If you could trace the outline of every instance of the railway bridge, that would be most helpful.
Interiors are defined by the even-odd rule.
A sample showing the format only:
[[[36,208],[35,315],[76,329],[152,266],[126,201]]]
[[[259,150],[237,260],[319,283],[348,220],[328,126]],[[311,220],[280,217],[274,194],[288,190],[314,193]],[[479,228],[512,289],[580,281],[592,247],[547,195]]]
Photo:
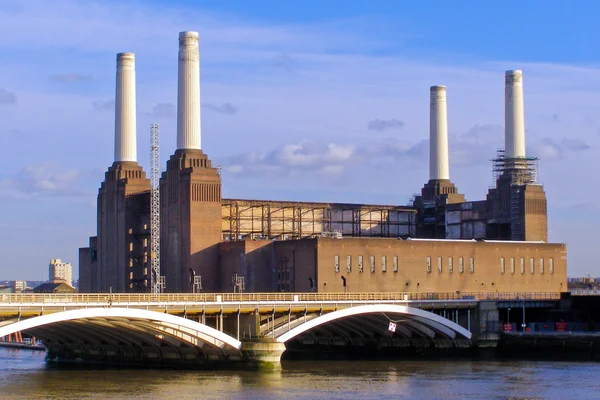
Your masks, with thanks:
[[[345,346],[355,347],[375,345],[380,349],[410,347],[469,347],[489,316],[481,310],[484,303],[501,301],[554,302],[560,297],[560,293],[297,293],[141,294],[0,294],[0,338],[18,332],[41,339],[47,349],[47,359],[151,365],[186,365],[191,367],[219,363],[247,363],[277,367],[284,351],[289,347],[316,346],[334,347]]]

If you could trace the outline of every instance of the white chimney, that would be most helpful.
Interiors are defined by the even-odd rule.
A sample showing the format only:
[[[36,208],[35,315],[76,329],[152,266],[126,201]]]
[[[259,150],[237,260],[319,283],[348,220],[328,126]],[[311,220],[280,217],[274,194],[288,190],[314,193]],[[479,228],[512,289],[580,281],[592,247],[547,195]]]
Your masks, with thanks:
[[[505,156],[511,158],[523,158],[526,156],[525,145],[524,107],[522,74],[522,70],[510,70],[505,72]]]
[[[117,60],[116,86],[115,107],[115,150],[114,161],[128,161],[137,162],[136,149],[136,98],[135,75],[135,55],[132,53],[117,53]]]
[[[446,90],[446,86],[430,86],[430,180],[436,180],[449,179],[448,135],[447,111]]]
[[[200,83],[199,60],[199,37],[198,32],[187,31],[179,33],[178,76],[177,130],[177,149],[201,149],[200,101]]]

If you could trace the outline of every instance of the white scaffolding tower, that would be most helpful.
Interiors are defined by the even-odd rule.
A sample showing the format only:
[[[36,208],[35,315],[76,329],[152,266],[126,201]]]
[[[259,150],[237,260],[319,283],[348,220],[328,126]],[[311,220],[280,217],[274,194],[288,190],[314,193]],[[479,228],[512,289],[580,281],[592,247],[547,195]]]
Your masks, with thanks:
[[[164,278],[160,272],[160,159],[159,146],[160,130],[158,124],[154,123],[150,126],[151,142],[151,189],[150,212],[151,248],[151,273],[152,285],[151,289],[152,293],[160,293],[164,287]]]

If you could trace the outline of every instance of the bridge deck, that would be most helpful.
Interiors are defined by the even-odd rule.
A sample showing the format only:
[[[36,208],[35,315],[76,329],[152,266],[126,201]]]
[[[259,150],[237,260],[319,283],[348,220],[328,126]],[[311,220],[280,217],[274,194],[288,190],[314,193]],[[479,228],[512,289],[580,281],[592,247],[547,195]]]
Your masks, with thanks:
[[[20,316],[25,317],[74,309],[97,307],[122,307],[152,310],[175,314],[197,315],[226,314],[240,313],[244,314],[256,312],[262,313],[274,313],[327,312],[360,305],[375,304],[400,304],[423,309],[441,309],[474,308],[479,301],[492,300],[532,300],[539,301],[560,299],[560,293],[459,293],[455,292],[439,293],[391,293],[247,293],[145,294],[0,294],[0,317]]]

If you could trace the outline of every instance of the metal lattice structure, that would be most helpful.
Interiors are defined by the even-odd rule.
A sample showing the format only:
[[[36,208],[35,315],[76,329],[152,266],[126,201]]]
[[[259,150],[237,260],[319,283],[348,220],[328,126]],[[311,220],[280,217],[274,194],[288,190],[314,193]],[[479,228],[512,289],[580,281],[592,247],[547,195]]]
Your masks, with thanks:
[[[506,156],[504,150],[499,149],[496,158],[492,159],[493,166],[494,182],[495,182],[502,176],[510,179],[510,185],[521,185],[536,184],[538,177],[538,158],[534,157],[522,157],[512,158]]]
[[[150,205],[151,257],[152,293],[160,293],[164,283],[160,273],[160,159],[159,146],[160,130],[158,124],[154,123],[150,126],[151,142],[151,198]]]
[[[396,206],[334,203],[323,203],[230,199],[222,199],[222,226],[223,240],[228,241],[251,239],[268,239],[282,240],[324,236],[335,237],[343,236],[358,237],[415,237],[415,210],[409,207]]]

